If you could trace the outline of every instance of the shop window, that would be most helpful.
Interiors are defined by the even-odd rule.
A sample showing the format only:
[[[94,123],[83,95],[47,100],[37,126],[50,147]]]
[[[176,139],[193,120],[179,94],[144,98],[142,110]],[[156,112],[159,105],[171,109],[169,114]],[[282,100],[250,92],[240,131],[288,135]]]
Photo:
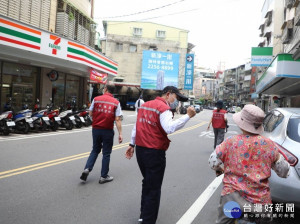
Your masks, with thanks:
[[[55,107],[64,106],[64,102],[65,86],[65,74],[60,72],[59,71],[58,79],[56,81],[52,81],[52,99],[55,106]]]
[[[12,100],[12,106],[14,111],[18,111],[22,109],[23,105],[27,104],[29,108],[33,108],[34,103],[36,99],[37,83],[37,78],[38,70],[36,67],[19,64],[14,63],[10,63],[4,62],[3,65],[2,88],[1,91],[1,110],[3,110],[4,105],[11,96]]]
[[[79,101],[80,81],[80,77],[68,74],[66,77],[66,103],[69,104],[74,100],[76,101],[76,105],[78,106]]]

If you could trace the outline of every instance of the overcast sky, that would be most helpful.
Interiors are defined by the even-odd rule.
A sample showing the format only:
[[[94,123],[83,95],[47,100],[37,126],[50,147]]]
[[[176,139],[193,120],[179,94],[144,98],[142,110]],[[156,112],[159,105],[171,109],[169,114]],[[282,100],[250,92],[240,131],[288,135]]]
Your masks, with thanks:
[[[184,29],[189,30],[188,41],[196,46],[194,49],[198,66],[209,68],[216,69],[220,61],[224,61],[226,69],[238,66],[245,63],[251,56],[251,47],[256,47],[260,41],[258,29],[261,21],[261,9],[265,0],[95,0],[95,11],[94,16],[99,25],[99,32],[102,28],[102,20],[125,21],[147,21]],[[140,13],[148,10],[150,12]],[[161,9],[154,10],[156,7]],[[136,14],[129,16],[124,15]],[[169,4],[173,5],[165,6]]]

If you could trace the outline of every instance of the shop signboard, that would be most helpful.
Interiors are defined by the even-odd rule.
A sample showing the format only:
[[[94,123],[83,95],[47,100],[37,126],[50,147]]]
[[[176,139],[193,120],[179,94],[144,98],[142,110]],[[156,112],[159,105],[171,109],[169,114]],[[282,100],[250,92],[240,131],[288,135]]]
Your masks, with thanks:
[[[281,79],[282,77],[287,78],[300,78],[299,69],[300,71],[300,59],[296,60],[293,59],[291,54],[278,54],[266,71],[258,81],[257,83],[256,90],[257,93],[261,93],[264,89],[278,79]]]
[[[96,70],[92,69],[90,69],[90,80],[93,82],[102,84],[106,84],[107,82],[107,74],[98,72]]]
[[[144,89],[149,89],[162,90],[165,86],[169,86],[169,85],[173,86],[178,87],[179,60],[180,54],[167,52],[151,51],[144,50],[143,53],[142,67],[141,88]]]
[[[252,47],[251,60],[251,66],[254,67],[265,67],[269,66],[272,61],[273,57],[273,48],[271,47]]]
[[[70,61],[85,65],[104,72],[114,76],[117,75],[118,64],[105,56],[99,53],[93,49],[89,47],[71,40],[38,29],[22,23],[11,20],[5,17],[0,16],[0,46],[3,45],[12,47],[41,54],[48,56]]]
[[[193,82],[194,66],[194,54],[187,54],[186,57],[185,73],[184,88],[186,90],[192,90],[193,88]]]

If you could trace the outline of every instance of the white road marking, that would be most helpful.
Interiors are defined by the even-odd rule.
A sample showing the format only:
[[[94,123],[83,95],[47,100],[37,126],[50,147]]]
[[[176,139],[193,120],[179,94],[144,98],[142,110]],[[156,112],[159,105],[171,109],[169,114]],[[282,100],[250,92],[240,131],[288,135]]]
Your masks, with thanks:
[[[214,138],[214,134],[213,131],[202,131],[199,136],[200,137]]]
[[[33,134],[29,133],[30,134],[26,134],[19,136],[10,136],[0,137],[0,142],[9,141],[19,140],[30,139],[34,138],[45,137],[61,135],[68,134],[79,133],[89,131],[93,130],[92,129],[92,127],[87,127],[87,128],[71,130],[60,130],[56,132],[49,132]],[[127,125],[122,125],[122,127],[134,125],[135,124],[125,124]]]
[[[221,183],[224,175],[219,175],[221,176],[216,177],[211,183],[205,190],[198,198],[194,203],[186,212],[180,219],[176,224],[191,224],[193,221],[201,211],[202,209],[213,194]]]

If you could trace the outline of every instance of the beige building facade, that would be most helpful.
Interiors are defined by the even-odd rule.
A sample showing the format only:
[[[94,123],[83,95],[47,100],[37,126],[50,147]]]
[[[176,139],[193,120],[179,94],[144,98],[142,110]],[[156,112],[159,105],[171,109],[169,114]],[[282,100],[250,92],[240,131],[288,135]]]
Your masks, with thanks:
[[[119,86],[119,95],[127,95],[127,98],[132,98],[137,99],[143,90],[145,96],[149,91],[140,89],[141,82],[142,66],[143,51],[148,50],[164,52],[180,53],[179,72],[178,76],[179,78],[178,88],[183,88],[186,54],[189,50],[188,37],[188,31],[186,30],[167,26],[149,22],[138,22],[104,21],[103,23],[105,34],[105,38],[101,40],[102,53],[118,62],[118,77],[115,78],[115,84]]]

